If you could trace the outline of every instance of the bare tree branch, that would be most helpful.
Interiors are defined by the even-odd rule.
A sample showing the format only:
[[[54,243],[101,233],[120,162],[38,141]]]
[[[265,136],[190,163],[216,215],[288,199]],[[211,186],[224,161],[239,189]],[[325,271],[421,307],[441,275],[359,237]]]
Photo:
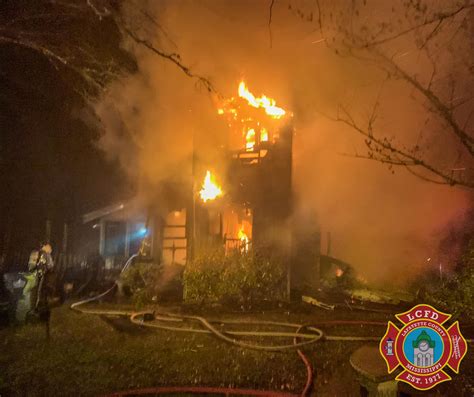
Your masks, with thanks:
[[[382,59],[401,77],[411,85],[429,101],[442,119],[446,121],[451,128],[452,132],[457,136],[462,144],[473,157],[474,153],[474,138],[469,135],[463,128],[459,126],[452,113],[451,108],[445,105],[442,101],[431,89],[425,87],[414,77],[409,74],[391,59],[379,52],[376,54]]]
[[[421,49],[427,46],[427,45],[433,36],[434,38],[434,36],[441,26],[445,19],[440,19],[433,29],[428,35],[425,39],[423,43],[420,47],[420,49]]]
[[[49,26],[58,24],[58,28],[64,29],[64,26],[78,25],[84,21],[93,21],[97,25],[104,23],[115,23],[116,27],[137,44],[142,45],[154,53],[178,66],[188,76],[194,78],[210,92],[216,92],[209,80],[192,72],[192,70],[182,62],[179,54],[175,52],[170,53],[154,45],[139,33],[142,24],[137,23],[137,27],[128,25],[117,8],[114,8],[108,0],[45,0],[44,3],[38,3],[36,9],[32,8],[30,13],[24,12],[13,18],[3,20],[0,16],[0,46],[12,45],[31,50],[44,57],[58,71],[60,67],[73,72],[85,83],[84,87],[70,87],[75,91],[81,93],[84,98],[90,98],[91,94],[100,92],[110,80],[119,77],[123,65],[116,63],[111,59],[105,59],[100,52],[101,48],[93,48],[87,40],[81,39],[77,41],[75,35],[70,35],[70,42],[64,42],[61,32],[54,29],[43,29],[37,24],[31,25],[31,20],[41,20],[41,26]],[[172,45],[177,46],[152,16],[139,7],[138,10],[154,28],[158,27],[160,31]]]
[[[99,10],[98,6],[94,4],[95,3],[91,0],[87,0],[87,4],[94,12],[99,19],[103,19],[102,18],[110,15],[112,13],[104,6],[102,10]]]
[[[445,49],[447,45],[445,42],[454,30],[456,35],[462,29],[465,34],[456,38],[461,43],[466,44],[467,36],[466,24],[467,12],[474,7],[474,2],[470,0],[459,2],[455,9],[440,11],[433,11],[428,4],[424,8],[418,3],[407,2],[403,4],[406,19],[412,18],[416,23],[408,27],[402,27],[402,22],[381,22],[379,31],[375,33],[369,31],[367,27],[368,21],[363,19],[358,32],[355,27],[354,18],[362,18],[359,11],[331,9],[325,14],[319,0],[315,0],[318,11],[318,23],[321,33],[330,32],[333,36],[324,38],[326,45],[342,58],[355,59],[362,63],[367,63],[387,74],[391,82],[400,81],[412,90],[411,98],[424,106],[428,114],[434,114],[436,122],[445,127],[440,130],[444,137],[456,143],[458,150],[458,161],[462,158],[466,165],[461,172],[448,169],[434,156],[426,156],[431,150],[421,142],[421,131],[414,147],[408,148],[391,138],[381,131],[377,135],[376,124],[379,97],[375,102],[371,113],[363,123],[359,124],[346,106],[339,106],[336,112],[337,116],[329,119],[343,123],[364,137],[368,152],[366,156],[356,152],[353,157],[364,158],[394,166],[403,166],[410,172],[424,180],[436,183],[474,187],[470,165],[474,159],[474,137],[470,132],[470,116],[464,116],[473,97],[469,92],[467,83],[456,71],[451,74],[450,87],[451,91],[446,92],[446,84],[438,84],[437,74],[441,56],[446,53]],[[381,45],[410,34],[415,32],[413,39],[419,55],[426,56],[432,67],[427,84],[423,83],[416,74],[417,66],[414,72],[404,68],[396,60],[396,55],[387,53],[392,49]],[[329,13],[329,27],[324,26],[325,21],[323,17]],[[380,37],[384,32],[391,32],[388,36]],[[442,63],[443,71],[446,67],[446,63]],[[472,72],[467,62],[466,68]],[[467,51],[465,58],[470,59]],[[389,107],[383,110],[390,112]],[[437,89],[444,90],[437,93]]]
[[[206,88],[208,92],[217,93],[212,84],[208,79],[199,75],[193,73],[190,68],[184,65],[181,61],[179,54],[173,53],[167,53],[155,47],[152,43],[145,39],[140,37],[126,26],[123,26],[124,31],[126,32],[128,36],[132,39],[138,44],[142,45],[157,55],[175,64],[179,68],[188,76],[196,79]]]
[[[90,87],[98,91],[102,90],[105,86],[107,79],[113,76],[117,77],[117,73],[114,73],[112,69],[99,71],[88,67],[79,67],[72,62],[65,56],[59,54],[53,47],[44,45],[27,39],[17,39],[0,35],[0,43],[16,45],[36,52],[46,58],[57,71],[60,66],[64,67],[73,72],[87,84]],[[85,98],[85,92],[79,91],[74,87],[73,88],[75,91]]]
[[[367,138],[366,144],[371,148],[368,156],[362,156],[356,153],[353,157],[367,159],[394,165],[402,165],[408,167],[417,167],[422,168],[434,175],[439,177],[438,183],[442,183],[452,185],[462,185],[468,187],[474,187],[474,183],[466,180],[454,177],[447,172],[435,167],[418,156],[394,146],[387,138],[380,138],[374,135],[372,131],[372,127],[365,129],[358,125],[350,115],[350,114],[345,108],[341,107],[341,111],[346,117],[337,116],[334,120],[345,124]],[[371,144],[375,144],[376,147],[370,147]],[[398,158],[393,158],[393,156],[401,156]]]
[[[268,24],[269,34],[270,48],[272,48],[272,28],[271,30],[272,17],[273,7],[275,3],[275,0],[271,0],[269,8],[269,17]]]
[[[146,17],[148,21],[160,31],[167,40],[171,43],[174,48],[177,48],[177,46],[168,33],[156,20],[152,15],[145,10],[144,10],[140,8],[140,13]]]
[[[374,156],[365,156],[356,152],[352,154],[348,153],[337,153],[340,155],[346,157],[361,159],[363,159],[381,162],[381,163],[399,166],[415,166],[416,164],[408,162],[401,160],[392,159],[388,158],[382,158],[378,159],[373,157]]]
[[[377,46],[394,40],[414,31],[434,23],[439,24],[433,30],[430,34],[430,36],[433,36],[435,31],[444,20],[455,16],[464,11],[474,7],[474,3],[470,2],[461,6],[452,12],[438,13],[434,16],[426,20],[421,23],[396,33],[390,36],[377,40],[365,42],[365,43],[360,45],[361,48],[367,48]]]
[[[321,8],[319,0],[316,0],[316,3],[318,11],[318,23],[321,34],[324,37],[323,31],[322,16]]]

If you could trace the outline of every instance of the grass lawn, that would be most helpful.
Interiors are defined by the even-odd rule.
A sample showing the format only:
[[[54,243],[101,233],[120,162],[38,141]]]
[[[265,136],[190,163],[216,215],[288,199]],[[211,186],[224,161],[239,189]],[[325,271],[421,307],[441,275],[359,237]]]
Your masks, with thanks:
[[[156,386],[217,386],[251,388],[301,393],[306,380],[305,366],[295,351],[272,353],[242,349],[222,342],[209,335],[179,333],[139,328],[128,323],[125,319],[109,319],[73,312],[66,305],[53,310],[51,321],[51,338],[46,342],[44,326],[32,325],[0,329],[0,396],[96,396],[123,390]],[[304,350],[315,369],[314,396],[359,396],[359,386],[354,372],[349,363],[349,355],[365,342],[342,342],[327,341],[319,342]],[[386,321],[394,318],[390,315],[350,311],[329,312],[306,306],[290,313],[284,311],[260,314],[206,313],[207,317],[241,319],[247,318],[317,324],[322,321],[341,319],[374,320]],[[451,382],[437,386],[438,395],[467,396],[466,386],[474,377],[473,353],[469,351],[461,366],[461,373]],[[360,335],[383,336],[384,327],[369,326],[321,327],[326,333],[334,335]]]

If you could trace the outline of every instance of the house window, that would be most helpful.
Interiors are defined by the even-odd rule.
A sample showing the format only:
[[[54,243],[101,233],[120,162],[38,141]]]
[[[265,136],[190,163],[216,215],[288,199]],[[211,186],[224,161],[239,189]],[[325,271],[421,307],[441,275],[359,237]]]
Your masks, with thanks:
[[[125,256],[125,248],[126,226],[125,222],[115,221],[106,221],[105,224],[105,235],[104,256]]]

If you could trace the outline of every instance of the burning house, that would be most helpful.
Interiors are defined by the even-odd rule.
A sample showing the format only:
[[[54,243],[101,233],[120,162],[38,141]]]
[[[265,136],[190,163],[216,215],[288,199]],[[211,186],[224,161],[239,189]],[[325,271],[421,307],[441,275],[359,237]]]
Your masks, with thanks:
[[[264,96],[257,98],[249,91],[244,82],[240,82],[238,92],[239,96],[223,102],[217,113],[225,118],[230,130],[225,175],[220,176],[225,186],[218,186],[217,177],[207,170],[198,201],[199,209],[207,209],[211,233],[218,232],[227,249],[239,249],[245,251],[252,247],[260,250],[269,249],[273,242],[282,241],[283,234],[291,209],[292,128],[285,111],[276,105],[274,100]],[[197,174],[202,173],[203,164],[196,166]]]
[[[219,148],[218,164],[207,160],[195,149],[192,159],[192,177],[190,181],[162,183],[153,205],[147,209],[148,215],[129,212],[128,216],[108,214],[97,217],[86,216],[84,220],[90,222],[93,217],[100,230],[100,253],[105,256],[116,256],[106,247],[113,246],[117,238],[110,230],[122,230],[123,254],[133,254],[131,242],[135,241],[136,229],[145,231],[142,237],[146,237],[147,250],[140,253],[164,264],[185,264],[202,247],[211,244],[224,247],[226,252],[237,250],[243,253],[253,250],[264,257],[276,257],[287,266],[287,293],[292,288],[300,289],[304,285],[313,289],[317,286],[319,267],[319,236],[318,229],[300,231],[298,225],[291,222],[293,196],[292,191],[292,142],[293,138],[292,115],[277,105],[275,100],[264,96],[256,97],[242,81],[238,87],[238,96],[219,102],[217,112],[219,117],[224,119],[229,129],[227,144],[224,148]],[[304,272],[291,270],[292,263]]]

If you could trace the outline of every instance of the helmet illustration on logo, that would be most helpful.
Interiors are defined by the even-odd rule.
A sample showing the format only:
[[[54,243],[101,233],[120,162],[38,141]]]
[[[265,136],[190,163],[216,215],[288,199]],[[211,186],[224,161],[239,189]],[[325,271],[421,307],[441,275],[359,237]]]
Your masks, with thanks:
[[[419,390],[427,390],[442,382],[451,380],[450,376],[443,369],[447,367],[458,374],[461,361],[467,352],[467,343],[460,331],[458,320],[446,329],[443,324],[452,316],[437,310],[430,305],[420,304],[408,311],[395,316],[403,325],[399,329],[395,324],[389,321],[386,333],[380,342],[379,349],[387,365],[389,374],[401,365],[402,371],[395,379],[407,383]]]

